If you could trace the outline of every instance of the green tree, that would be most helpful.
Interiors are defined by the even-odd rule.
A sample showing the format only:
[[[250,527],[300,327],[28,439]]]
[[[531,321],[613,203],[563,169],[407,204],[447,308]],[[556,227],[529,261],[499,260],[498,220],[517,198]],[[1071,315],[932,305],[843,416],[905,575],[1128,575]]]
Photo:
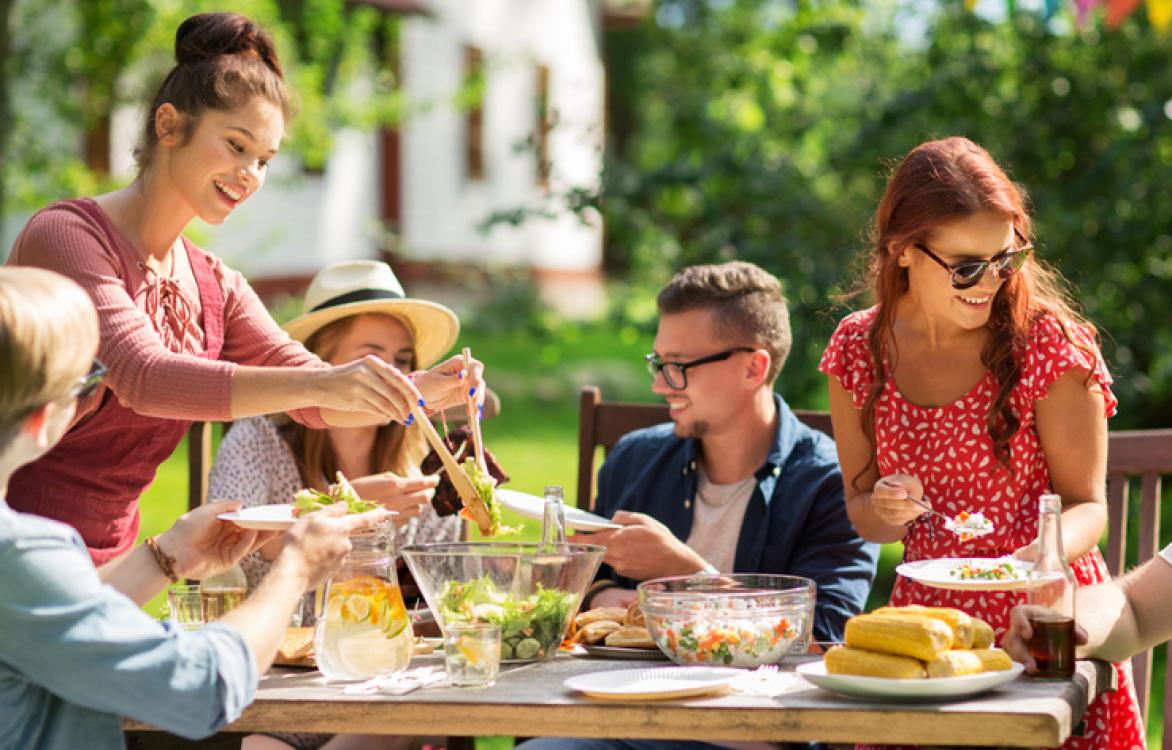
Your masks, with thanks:
[[[838,0],[792,5],[764,0],[661,0],[646,26],[609,47],[630,71],[618,81],[611,121],[620,123],[605,170],[601,206],[608,223],[608,261],[614,269],[657,280],[681,265],[737,257],[758,262],[784,278],[793,307],[796,344],[781,385],[799,405],[822,404],[825,385],[815,366],[835,321],[846,311],[833,304],[834,293],[852,282],[852,262],[866,246],[867,226],[890,166],[920,141],[947,135],[966,135],[987,147],[1033,196],[1040,253],[1068,274],[1088,315],[1105,331],[1107,356],[1123,406],[1114,426],[1172,425],[1172,221],[1172,50],[1137,13],[1117,31],[1067,31],[1029,11],[990,21],[949,3],[929,18],[911,16],[908,8]]]
[[[37,0],[4,0],[0,8],[0,52],[4,53],[0,79],[0,215],[34,209],[55,198],[90,193],[110,186],[103,149],[108,142],[110,116],[118,104],[137,104],[148,98],[173,62],[174,33],[180,22],[191,14],[223,9],[222,4],[201,0],[73,0],[49,5]],[[332,133],[340,126],[372,127],[399,123],[406,109],[396,77],[399,17],[344,0],[240,0],[233,8],[264,25],[275,36],[287,76],[300,101],[300,115],[290,127],[289,149],[311,170],[323,169],[332,147]]]

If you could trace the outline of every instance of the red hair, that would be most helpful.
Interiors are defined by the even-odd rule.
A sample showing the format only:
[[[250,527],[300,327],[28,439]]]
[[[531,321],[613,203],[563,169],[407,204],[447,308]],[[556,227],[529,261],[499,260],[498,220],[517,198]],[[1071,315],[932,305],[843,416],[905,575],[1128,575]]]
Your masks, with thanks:
[[[981,212],[992,212],[1012,221],[1018,243],[1032,242],[1032,226],[1024,190],[1014,183],[986,150],[964,137],[953,137],[920,144],[904,158],[892,173],[874,219],[865,285],[874,295],[878,310],[868,335],[873,381],[862,410],[862,425],[871,445],[875,445],[874,408],[889,374],[883,353],[892,340],[896,302],[908,289],[908,270],[898,264],[901,251],[917,242],[923,242],[931,231]],[[1021,360],[1033,322],[1049,314],[1059,323],[1067,339],[1086,352],[1087,347],[1071,336],[1071,327],[1081,327],[1097,341],[1096,329],[1077,312],[1060,274],[1031,254],[1019,271],[1004,282],[996,294],[987,326],[990,336],[981,353],[981,361],[995,376],[999,386],[987,418],[987,430],[998,460],[1011,472],[1009,442],[1020,426],[1020,420],[1011,407],[1009,397],[1020,376]]]

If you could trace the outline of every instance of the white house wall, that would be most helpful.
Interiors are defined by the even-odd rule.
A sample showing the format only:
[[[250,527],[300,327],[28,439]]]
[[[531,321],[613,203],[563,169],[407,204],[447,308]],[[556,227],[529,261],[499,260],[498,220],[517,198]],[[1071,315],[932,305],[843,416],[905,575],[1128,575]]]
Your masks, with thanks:
[[[439,103],[409,120],[403,130],[403,243],[407,252],[418,259],[524,264],[548,270],[595,271],[601,266],[601,221],[585,226],[563,212],[557,219],[532,219],[519,228],[499,226],[486,235],[477,228],[492,211],[538,206],[545,195],[536,182],[536,155],[530,150],[517,151],[516,145],[532,135],[536,117],[536,67],[544,64],[549,70],[549,103],[560,119],[551,134],[548,154],[554,169],[549,183],[554,194],[570,186],[592,187],[597,183],[601,161],[604,74],[597,39],[599,19],[595,4],[586,0],[432,0],[432,17],[413,17],[403,25],[403,85],[417,103]],[[465,45],[473,45],[484,52],[486,87],[483,103],[484,179],[472,182],[466,178],[464,160],[464,113],[448,105],[462,84]]]
[[[428,0],[433,15],[408,17],[403,23],[403,86],[422,109],[402,127],[401,246],[413,260],[532,266],[538,270],[596,273],[601,265],[602,228],[597,217],[587,227],[561,210],[555,219],[531,219],[519,228],[500,226],[485,234],[476,229],[492,211],[538,206],[546,194],[537,186],[535,153],[515,146],[533,134],[536,116],[536,66],[543,65],[549,69],[549,104],[560,120],[549,136],[550,186],[553,195],[571,186],[593,187],[598,181],[602,155],[604,73],[599,49],[600,15],[595,0]],[[344,130],[335,134],[335,145],[323,175],[304,174],[296,158],[276,158],[265,188],[236,210],[223,227],[194,226],[191,236],[253,279],[311,275],[326,264],[342,259],[378,257],[380,249],[380,182],[382,163],[376,134]],[[464,114],[453,105],[462,83],[465,45],[474,45],[485,53],[486,89],[483,110],[485,178],[471,183],[464,175]],[[124,108],[115,113],[111,154],[115,174],[133,175],[132,150],[140,128],[141,109]]]

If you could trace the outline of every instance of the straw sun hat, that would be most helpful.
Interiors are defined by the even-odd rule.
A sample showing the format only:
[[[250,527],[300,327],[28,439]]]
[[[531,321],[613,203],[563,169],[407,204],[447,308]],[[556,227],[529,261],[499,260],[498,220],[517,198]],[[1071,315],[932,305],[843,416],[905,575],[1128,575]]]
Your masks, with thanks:
[[[425,300],[407,298],[402,286],[387,263],[367,260],[339,262],[324,268],[313,279],[305,295],[303,314],[285,324],[283,328],[293,338],[303,342],[327,324],[350,316],[371,313],[390,315],[406,323],[412,332],[418,368],[427,368],[441,359],[455,344],[459,330],[459,321],[454,312],[445,306]]]

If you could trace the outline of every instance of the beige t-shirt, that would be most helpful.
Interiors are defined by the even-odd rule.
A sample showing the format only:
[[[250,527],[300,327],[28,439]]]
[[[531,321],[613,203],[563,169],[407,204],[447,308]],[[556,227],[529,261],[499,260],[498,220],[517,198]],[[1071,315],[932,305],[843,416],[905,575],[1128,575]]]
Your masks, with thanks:
[[[737,545],[746,507],[756,486],[756,480],[754,476],[729,484],[712,484],[701,466],[698,470],[698,483],[692,530],[685,543],[721,573],[733,573]]]

